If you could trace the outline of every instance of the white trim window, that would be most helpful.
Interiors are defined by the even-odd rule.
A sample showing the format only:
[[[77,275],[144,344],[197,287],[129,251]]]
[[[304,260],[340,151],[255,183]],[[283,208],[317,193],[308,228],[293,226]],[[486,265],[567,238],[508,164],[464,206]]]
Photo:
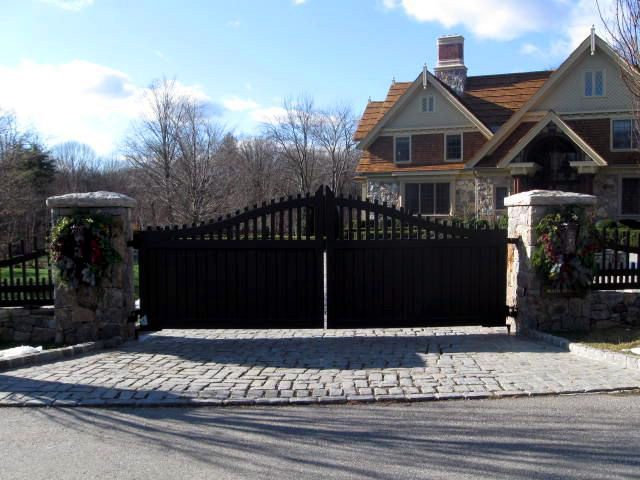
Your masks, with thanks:
[[[394,163],[409,163],[411,160],[411,136],[394,136]]]
[[[426,95],[421,97],[421,112],[424,113],[434,113],[435,111],[435,99],[434,95]]]
[[[585,97],[603,97],[605,94],[605,72],[602,70],[598,70],[594,71],[586,71],[584,74],[584,90],[583,92]]]
[[[408,212],[431,216],[438,215],[449,215],[451,211],[451,186],[450,182],[442,182],[440,183],[406,183],[404,186],[404,207]]]
[[[637,149],[636,126],[633,119],[611,119],[611,151],[624,151]]]
[[[451,134],[445,134],[444,141],[445,161],[450,162],[458,162],[462,160],[463,156],[463,133],[453,133]]]
[[[622,178],[620,184],[621,184],[620,203],[620,215],[627,215],[640,216],[640,177],[632,177],[630,178]]]

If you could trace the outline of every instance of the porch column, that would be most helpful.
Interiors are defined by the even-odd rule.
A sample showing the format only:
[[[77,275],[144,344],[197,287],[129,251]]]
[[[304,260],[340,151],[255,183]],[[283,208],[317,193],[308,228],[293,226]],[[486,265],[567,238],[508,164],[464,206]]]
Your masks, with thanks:
[[[526,176],[522,175],[515,175],[514,177],[513,175],[514,187],[514,194],[517,194],[522,192],[526,190]]]
[[[134,307],[133,272],[133,249],[126,244],[132,239],[131,210],[137,202],[128,196],[111,192],[92,192],[90,193],[75,193],[47,198],[46,204],[51,209],[52,221],[56,222],[58,218],[78,214],[107,216],[111,218],[112,247],[118,252],[122,260],[110,267],[109,271],[97,286],[81,285],[76,288],[62,284],[56,280],[54,287],[55,317],[58,330],[56,337],[56,343],[74,344],[88,341],[107,340],[115,344],[134,336],[134,326],[127,321]]]

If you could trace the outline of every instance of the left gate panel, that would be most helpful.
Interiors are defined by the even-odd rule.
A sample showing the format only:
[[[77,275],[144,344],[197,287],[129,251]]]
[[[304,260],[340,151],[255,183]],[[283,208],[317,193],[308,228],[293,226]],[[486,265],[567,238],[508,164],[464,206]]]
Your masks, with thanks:
[[[223,245],[228,242],[188,242],[180,246],[158,245],[140,250],[141,307],[147,316],[150,329],[171,328],[323,328],[322,250],[316,247],[315,242],[285,242],[277,246],[237,245]]]

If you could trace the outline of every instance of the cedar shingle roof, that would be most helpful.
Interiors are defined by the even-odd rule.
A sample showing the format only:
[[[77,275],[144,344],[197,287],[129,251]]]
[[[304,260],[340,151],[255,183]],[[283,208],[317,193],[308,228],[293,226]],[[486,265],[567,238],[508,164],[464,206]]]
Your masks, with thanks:
[[[490,128],[495,129],[503,124],[533,96],[554,71],[535,71],[529,72],[476,76],[471,76],[467,78],[464,95],[459,100],[482,122]],[[384,115],[407,90],[414,82],[397,82],[392,84],[384,101],[372,101],[366,107],[354,136],[354,140],[361,140],[371,131]]]
[[[498,127],[503,124],[532,97],[547,80],[553,71],[530,72],[468,77],[462,99],[463,104],[478,117],[478,119],[490,128]]]
[[[409,88],[413,82],[395,82],[390,87],[385,101],[372,101],[368,103],[358,125],[354,138],[356,140],[361,140],[371,131],[382,117]]]

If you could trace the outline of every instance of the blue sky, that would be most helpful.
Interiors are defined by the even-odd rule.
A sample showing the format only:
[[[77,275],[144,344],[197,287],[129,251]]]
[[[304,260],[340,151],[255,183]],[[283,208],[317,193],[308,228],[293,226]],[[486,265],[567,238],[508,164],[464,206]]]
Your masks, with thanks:
[[[91,144],[100,154],[116,154],[131,122],[141,113],[145,90],[152,80],[163,77],[176,78],[184,92],[210,103],[217,121],[239,134],[257,133],[262,123],[277,114],[284,98],[304,93],[312,96],[318,104],[347,103],[360,113],[369,98],[383,99],[391,79],[413,80],[426,61],[430,68],[436,63],[436,39],[440,34],[459,33],[466,37],[465,56],[470,75],[555,68],[588,33],[591,23],[599,24],[594,0],[459,0],[452,2],[433,0],[75,0],[4,0],[0,21],[0,108],[14,111],[23,125],[36,129],[49,144],[72,139]]]

